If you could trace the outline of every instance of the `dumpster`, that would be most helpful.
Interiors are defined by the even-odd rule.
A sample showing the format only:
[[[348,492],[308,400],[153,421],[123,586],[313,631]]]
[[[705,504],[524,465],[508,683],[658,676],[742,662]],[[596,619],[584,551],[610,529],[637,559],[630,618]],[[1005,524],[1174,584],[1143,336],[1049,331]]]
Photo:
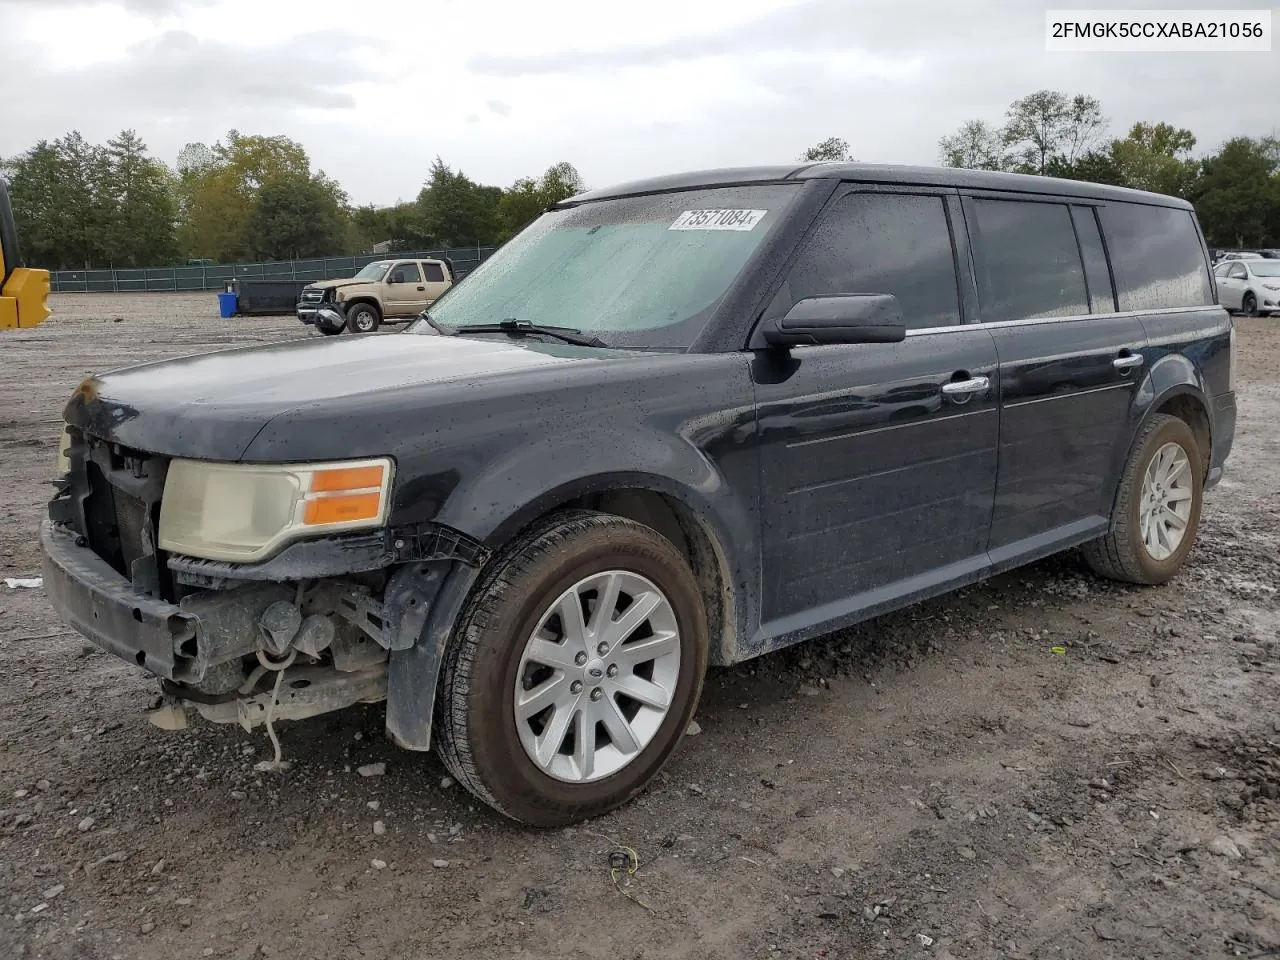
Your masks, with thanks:
[[[221,292],[218,293],[219,309],[219,314],[221,318],[230,318],[235,316],[237,312],[237,297],[236,293]]]
[[[237,312],[241,315],[286,315],[294,313],[303,288],[308,285],[310,281],[284,280],[262,280],[241,278],[234,281],[237,299]]]

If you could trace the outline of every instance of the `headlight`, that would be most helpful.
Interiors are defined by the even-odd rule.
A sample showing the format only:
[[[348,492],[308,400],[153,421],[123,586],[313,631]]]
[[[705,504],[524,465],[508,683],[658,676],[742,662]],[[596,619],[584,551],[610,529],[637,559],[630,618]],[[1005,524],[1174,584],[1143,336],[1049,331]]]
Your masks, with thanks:
[[[321,464],[234,464],[174,459],[168,468],[161,508],[159,535],[161,549],[207,559],[247,562],[262,559],[287,541],[314,534],[379,527],[385,523],[393,470],[392,462],[386,458]]]
[[[71,470],[69,455],[71,440],[68,427],[64,422],[61,429],[58,446],[56,465],[56,475],[60,478],[67,476]]]
[[[1266,289],[1274,291],[1280,291],[1280,285],[1274,284],[1265,284],[1265,283],[1261,285]]]

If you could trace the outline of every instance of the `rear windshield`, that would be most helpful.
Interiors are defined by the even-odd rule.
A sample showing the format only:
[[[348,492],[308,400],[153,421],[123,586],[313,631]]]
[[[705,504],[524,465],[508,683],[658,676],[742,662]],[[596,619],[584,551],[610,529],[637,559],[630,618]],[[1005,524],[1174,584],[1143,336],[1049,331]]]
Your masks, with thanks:
[[[466,335],[466,327],[515,319],[539,325],[570,327],[594,335],[612,347],[684,349],[694,341],[737,276],[797,194],[797,184],[771,184],[720,188],[599,201],[545,214],[468,275],[431,309],[431,318]],[[419,322],[412,330],[428,333]]]

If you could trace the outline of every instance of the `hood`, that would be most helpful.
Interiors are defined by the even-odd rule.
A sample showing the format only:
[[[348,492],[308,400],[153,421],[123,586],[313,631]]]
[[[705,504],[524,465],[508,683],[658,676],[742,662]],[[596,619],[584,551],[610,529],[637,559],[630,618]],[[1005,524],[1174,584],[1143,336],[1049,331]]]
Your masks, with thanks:
[[[234,349],[125,368],[86,379],[66,406],[66,420],[96,436],[136,449],[171,456],[221,460],[239,460],[255,436],[276,416],[301,407],[328,407],[341,417],[345,403],[376,401],[377,393],[418,387],[424,389],[499,379],[572,364],[596,364],[635,353],[521,339],[451,337],[403,333],[391,335],[311,339]]]
[[[358,285],[378,282],[370,280],[344,279],[335,279],[331,280],[319,281],[309,283],[305,289],[334,289],[345,286]]]

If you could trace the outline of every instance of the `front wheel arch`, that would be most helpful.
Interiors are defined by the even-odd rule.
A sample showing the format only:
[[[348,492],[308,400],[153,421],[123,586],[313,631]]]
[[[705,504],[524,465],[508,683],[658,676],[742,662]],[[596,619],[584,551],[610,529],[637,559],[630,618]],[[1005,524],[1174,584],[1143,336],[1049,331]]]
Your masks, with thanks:
[[[691,493],[659,477],[623,474],[585,477],[553,489],[514,509],[483,540],[495,553],[550,516],[569,510],[590,510],[625,517],[652,528],[672,542],[683,553],[698,578],[708,616],[711,663],[725,666],[741,660],[740,639],[751,634],[747,622],[753,614],[743,606],[750,598],[735,585],[750,582],[745,571],[740,570],[725,545],[736,542],[713,517],[713,512]]]

